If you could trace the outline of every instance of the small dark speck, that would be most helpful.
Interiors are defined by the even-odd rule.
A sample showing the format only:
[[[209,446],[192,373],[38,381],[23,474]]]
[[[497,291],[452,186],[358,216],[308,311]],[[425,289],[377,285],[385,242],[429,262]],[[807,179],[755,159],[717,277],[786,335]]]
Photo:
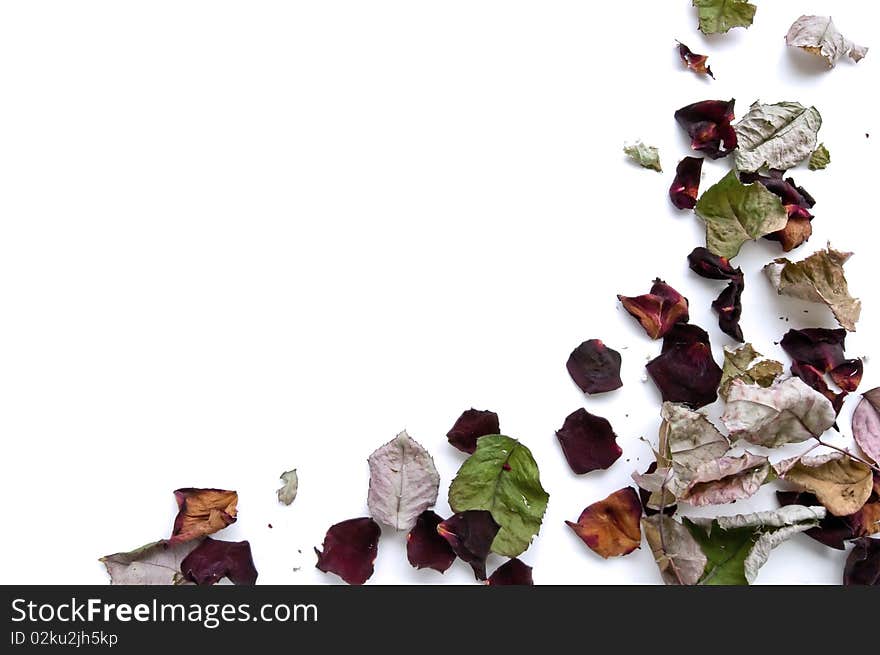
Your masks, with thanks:
[[[510,471],[511,469],[510,465],[506,462],[505,462],[502,467],[504,471]]]
[[[269,530],[270,529],[274,528],[273,527],[273,526],[270,522],[268,525]]]
[[[773,341],[774,345],[778,346],[780,342],[774,341],[774,343]]]
[[[786,322],[790,322],[790,320],[787,316],[785,320]]]
[[[808,314],[809,312],[810,311],[806,309],[802,311],[804,312],[802,313]]]
[[[869,133],[865,133],[865,136],[866,138],[870,138],[870,134]]]
[[[302,550],[301,549],[297,549],[297,552],[298,554],[302,554]]]

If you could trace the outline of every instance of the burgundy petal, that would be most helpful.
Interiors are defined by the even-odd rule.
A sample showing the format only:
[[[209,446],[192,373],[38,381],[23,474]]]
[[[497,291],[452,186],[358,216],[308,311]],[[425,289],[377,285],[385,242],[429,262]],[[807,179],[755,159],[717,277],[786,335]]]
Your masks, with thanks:
[[[838,517],[828,513],[819,523],[817,527],[812,528],[806,531],[806,535],[827,546],[839,550],[844,550],[846,541],[853,539],[857,536],[854,532],[850,521],[845,517]],[[781,506],[795,505],[812,506],[821,505],[816,496],[808,492],[790,491],[776,491],[777,500]]]
[[[350,585],[360,585],[370,578],[374,570],[374,564],[378,551],[378,543],[381,532],[379,525],[371,518],[364,517],[343,521],[330,527],[325,535],[322,552],[315,548],[318,559],[316,566],[320,571],[334,573]]]
[[[735,100],[728,101],[710,100],[695,103],[682,108],[675,112],[675,119],[691,138],[691,145],[694,150],[702,152],[714,160],[729,155],[737,147],[737,135],[730,123],[734,117],[734,110]]]
[[[410,564],[417,569],[430,568],[442,573],[448,569],[455,559],[456,555],[447,541],[438,532],[437,528],[443,519],[431,510],[425,510],[418,518],[415,525],[407,536],[407,556]]]
[[[652,492],[639,487],[639,496],[643,511],[646,516],[652,516],[661,512],[648,506],[648,505]],[[663,513],[670,516],[674,514],[677,510],[677,504],[664,506]],[[644,473],[649,474],[656,472],[657,468],[657,462],[655,461],[648,466]]]
[[[588,394],[593,394],[611,391],[619,388],[623,385],[620,377],[621,357],[618,352],[607,347],[601,340],[592,339],[583,343],[572,352],[567,362],[567,369],[574,381],[581,390]]]
[[[854,541],[854,547],[847,558],[843,578],[843,584],[847,586],[880,586],[880,539],[875,539],[864,537]]]
[[[488,579],[487,584],[491,586],[533,586],[532,568],[516,558],[514,558],[498,567]]]
[[[827,398],[832,404],[838,415],[842,409],[845,397],[848,395],[846,391],[839,393],[835,393],[829,388],[821,371],[808,364],[801,364],[796,362],[791,365],[791,373],[802,380],[809,386]]]
[[[659,389],[664,402],[678,402],[683,403],[694,409],[710,404],[717,399],[717,391],[723,372],[713,358],[707,332],[691,324],[675,326],[665,338],[661,354],[646,365],[647,371]]]
[[[200,585],[212,585],[225,577],[237,585],[255,585],[258,574],[253,561],[249,541],[233,542],[217,540],[207,537],[185,557],[181,564],[181,572],[186,579]]]
[[[577,474],[582,474],[599,469],[607,469],[621,456],[622,450],[616,442],[617,436],[614,432],[610,423],[604,418],[591,414],[581,407],[566,418],[562,427],[556,433],[566,459],[573,472]]]
[[[743,173],[739,176],[743,182],[749,184],[759,182],[780,198],[787,211],[789,218],[788,224],[781,230],[765,236],[767,239],[781,242],[784,251],[788,252],[801,245],[809,239],[812,234],[812,227],[811,223],[813,216],[809,210],[816,204],[812,196],[801,187],[797,187],[792,177],[783,180],[784,171],[771,170],[767,176],[757,173]]]
[[[838,387],[847,392],[855,392],[860,384],[863,373],[863,363],[861,359],[847,359],[839,365],[832,369],[830,373],[832,379]]]
[[[688,300],[673,288],[658,278],[654,280],[651,290],[648,294],[635,297],[617,296],[626,310],[637,319],[650,337],[656,339],[665,336],[676,323],[685,323],[689,320],[688,307]]]
[[[741,275],[739,278],[731,281],[712,304],[712,308],[718,313],[720,330],[740,342],[744,342],[744,337],[739,323],[741,318],[742,310],[741,298],[744,287],[744,279]]]
[[[472,566],[476,579],[486,580],[486,560],[490,552],[492,543],[500,528],[489,511],[481,510],[469,510],[454,515],[438,525],[437,531],[449,544],[457,556]]]
[[[673,205],[679,209],[691,209],[695,207],[699,191],[703,158],[698,158],[687,156],[681,160],[677,166],[674,180],[668,192]]]
[[[826,373],[846,362],[844,351],[847,333],[845,329],[808,328],[800,330],[791,329],[783,338],[780,344],[787,354],[796,362],[809,365],[817,369],[822,373]]]
[[[714,79],[711,69],[707,64],[708,56],[694,53],[684,44],[679,41],[678,46],[679,55],[687,68],[699,74],[711,76]]]
[[[713,253],[705,247],[697,247],[692,251],[688,257],[689,268],[702,277],[709,279],[722,280],[734,280],[743,276],[741,268],[734,268],[728,259],[717,255]]]
[[[471,454],[475,452],[478,438],[482,436],[500,434],[500,427],[498,415],[493,411],[470,409],[463,412],[446,435],[450,444],[462,451]]]

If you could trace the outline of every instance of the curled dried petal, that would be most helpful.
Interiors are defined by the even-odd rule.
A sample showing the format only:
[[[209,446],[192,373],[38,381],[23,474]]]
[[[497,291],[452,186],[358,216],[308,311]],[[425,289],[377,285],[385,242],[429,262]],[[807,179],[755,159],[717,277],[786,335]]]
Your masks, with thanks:
[[[640,520],[642,512],[639,497],[633,488],[625,487],[584,509],[577,522],[566,521],[566,523],[589,548],[604,558],[627,555],[639,547],[641,540]]]
[[[456,556],[450,545],[439,533],[437,529],[443,519],[431,510],[425,510],[418,518],[415,525],[407,536],[407,555],[409,563],[417,569],[430,568],[442,573],[450,567]]]
[[[734,117],[734,110],[735,100],[728,101],[712,100],[698,102],[682,108],[675,112],[675,120],[691,137],[693,149],[704,153],[712,159],[724,158],[737,148],[737,136],[731,124]]]
[[[693,209],[696,204],[700,186],[703,158],[699,158],[687,156],[682,159],[677,166],[675,177],[669,191],[669,195],[673,205],[679,209]]]
[[[688,307],[688,300],[669,285],[658,278],[654,282],[649,293],[635,297],[617,296],[626,310],[637,319],[650,337],[656,339],[665,336],[677,323],[685,323],[689,320]]]

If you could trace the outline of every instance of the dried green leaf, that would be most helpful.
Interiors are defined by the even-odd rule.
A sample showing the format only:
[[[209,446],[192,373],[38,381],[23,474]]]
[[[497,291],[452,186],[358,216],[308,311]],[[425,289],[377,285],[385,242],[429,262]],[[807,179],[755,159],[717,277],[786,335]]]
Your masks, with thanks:
[[[724,363],[722,369],[722,379],[719,389],[719,394],[726,400],[728,395],[729,387],[733,380],[738,379],[747,384],[755,384],[761,387],[768,388],[785,370],[780,362],[765,358],[748,343],[734,350],[728,347],[724,347]]]
[[[440,478],[430,454],[404,431],[392,440],[373,452],[369,457],[370,477],[368,504],[372,516],[377,520],[399,530],[410,530],[421,513],[435,504],[438,494]]]
[[[541,485],[538,467],[529,449],[515,439],[501,435],[489,435],[478,438],[476,451],[463,463],[449,489],[449,505],[456,513],[471,510],[488,510],[494,519],[501,527],[492,545],[493,552],[509,557],[515,557],[525,551],[540,528],[549,497]]]
[[[693,0],[693,6],[697,8],[699,20],[699,30],[705,34],[727,33],[731,28],[738,27],[748,28],[752,24],[757,7],[745,0]]]
[[[278,489],[277,494],[279,502],[289,506],[295,500],[298,490],[298,477],[295,469],[282,473],[280,477],[283,483],[282,487]]]
[[[705,191],[696,204],[695,211],[706,224],[706,245],[712,253],[728,259],[736,257],[745,241],[757,239],[785,228],[788,222],[788,215],[780,199],[760,183],[742,184],[735,171],[731,171],[720,181]]]
[[[871,495],[873,488],[873,479],[872,470],[867,465],[841,453],[832,453],[815,457],[805,456],[781,462],[776,467],[781,478],[797,486],[814,494],[822,505],[834,516],[848,516],[856,513],[863,507]]]
[[[848,56],[855,62],[860,61],[867,54],[868,48],[860,46],[845,38],[837,29],[830,16],[801,15],[791,26],[786,36],[786,42],[788,46],[800,48],[807,52],[824,58],[829,67],[833,67],[840,58]]]
[[[798,378],[789,378],[775,382],[769,389],[747,384],[740,380],[733,380],[728,391],[727,407],[721,418],[728,430],[732,439],[742,438],[754,444],[769,447],[774,447],[788,443],[795,443],[819,436],[835,424],[836,413],[830,401]]]
[[[815,107],[806,107],[796,102],[782,102],[774,104],[753,104],[747,114],[734,126],[737,136],[738,148],[735,154],[735,165],[740,172],[754,172],[764,167],[780,170],[787,170],[809,157],[816,147],[818,131],[822,123],[821,115]]]
[[[668,585],[695,585],[704,573],[708,561],[700,546],[687,528],[677,521],[661,513],[642,519],[642,529],[664,581]]]
[[[808,164],[808,168],[813,171],[826,169],[831,161],[830,153],[823,142],[817,148],[811,155]]]
[[[659,150],[655,147],[646,145],[642,141],[638,141],[633,144],[625,145],[623,150],[626,155],[643,167],[662,172],[662,169],[659,157]]]
[[[189,541],[172,544],[164,540],[151,543],[129,552],[112,554],[100,558],[111,578],[111,585],[171,585],[188,584],[181,573],[181,562],[201,543],[201,539],[194,539]]]
[[[786,258],[777,259],[764,267],[764,271],[779,294],[786,295],[811,302],[822,303],[829,307],[840,325],[849,331],[854,331],[861,312],[861,301],[850,296],[843,266],[853,254],[832,249],[829,244],[828,249],[819,251],[799,262],[794,263]]]

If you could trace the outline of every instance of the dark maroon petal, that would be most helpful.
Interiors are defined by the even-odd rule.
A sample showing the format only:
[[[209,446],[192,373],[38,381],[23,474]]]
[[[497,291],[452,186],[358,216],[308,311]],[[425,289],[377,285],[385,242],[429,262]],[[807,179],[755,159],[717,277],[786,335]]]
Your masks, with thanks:
[[[678,48],[679,54],[683,62],[687,68],[699,74],[707,75],[715,79],[711,69],[707,64],[708,56],[693,53],[685,44],[678,42]]]
[[[848,359],[843,362],[831,370],[830,373],[832,379],[838,387],[847,392],[855,392],[860,384],[863,373],[863,363],[861,359]]]
[[[481,510],[469,510],[454,515],[438,525],[437,531],[449,544],[457,556],[469,564],[472,568],[477,579],[486,580],[486,560],[490,552],[492,543],[500,528],[489,511]]]
[[[854,541],[854,547],[847,558],[844,570],[843,584],[847,586],[880,586],[880,539],[875,539],[864,537]]]
[[[664,402],[678,402],[683,403],[694,409],[710,404],[717,399],[717,391],[723,372],[713,358],[707,333],[699,327],[689,324],[675,326],[666,337],[660,355],[648,363],[646,367],[649,374],[659,389]]]
[[[818,526],[806,531],[806,535],[827,546],[839,550],[845,550],[845,542],[856,537],[851,524],[847,517],[838,517],[828,513],[824,519],[820,520]],[[780,506],[801,505],[809,507],[821,505],[816,496],[808,492],[790,491],[775,491]]]
[[[801,330],[791,329],[783,338],[780,344],[787,354],[796,362],[803,364],[808,364],[817,369],[822,373],[826,373],[844,363],[846,359],[844,354],[846,334],[846,329],[807,328]]]
[[[581,407],[566,418],[562,427],[556,433],[566,459],[573,472],[577,474],[582,474],[599,469],[607,469],[621,456],[622,450],[616,442],[617,437],[610,423],[604,418],[591,414]]]
[[[518,559],[514,558],[498,567],[488,579],[487,584],[491,586],[533,586],[532,568]]]
[[[811,223],[813,216],[809,210],[816,204],[812,196],[801,187],[797,187],[793,178],[783,179],[784,171],[771,170],[768,175],[756,173],[744,173],[740,174],[741,181],[748,184],[758,182],[780,198],[788,213],[789,221],[785,229],[766,235],[767,239],[780,242],[786,252],[790,251],[806,242],[812,234],[812,227]]]
[[[710,100],[695,103],[682,108],[675,112],[675,119],[691,138],[691,145],[693,149],[704,153],[712,159],[717,159],[729,155],[737,147],[737,137],[731,123],[734,117],[734,110],[735,100],[726,101]]]
[[[426,510],[418,517],[415,525],[407,536],[407,556],[410,564],[417,569],[430,568],[442,573],[448,569],[455,559],[456,555],[447,541],[438,533],[437,528],[442,521],[441,517],[431,510]]]
[[[500,434],[500,427],[498,415],[493,411],[470,409],[463,412],[446,435],[450,444],[462,451],[471,454],[475,452],[478,438],[482,436]]]
[[[365,517],[346,520],[331,526],[326,533],[322,547],[323,551],[315,549],[318,559],[316,566],[320,571],[334,573],[350,585],[360,585],[370,578],[374,570],[374,564],[378,551],[378,543],[381,532],[379,525],[371,518]]]
[[[199,585],[213,585],[226,576],[235,585],[255,585],[258,574],[253,561],[249,541],[233,542],[217,540],[207,537],[185,557],[181,564],[181,572],[186,579]]]
[[[567,362],[567,369],[574,381],[581,390],[588,394],[593,394],[611,391],[619,388],[623,385],[620,377],[621,357],[618,352],[607,347],[601,340],[592,339],[583,343],[572,352]]]
[[[704,247],[697,247],[692,251],[688,257],[689,268],[702,277],[709,279],[722,280],[733,280],[743,276],[742,271],[739,267],[734,268],[728,259],[717,255],[713,253]]]
[[[691,209],[695,207],[699,191],[703,158],[698,158],[687,156],[678,163],[676,170],[676,174],[669,191],[669,195],[673,205],[679,209]]]
[[[848,395],[846,391],[839,393],[835,393],[829,388],[821,371],[808,364],[801,364],[795,361],[791,367],[791,373],[799,378],[816,391],[825,396],[832,404],[835,411],[838,415],[842,409],[845,397]]]
[[[739,323],[741,318],[742,310],[741,298],[744,287],[744,279],[741,275],[739,278],[731,281],[712,304],[712,308],[718,313],[720,330],[739,342],[744,342],[744,337]]]
[[[628,313],[637,319],[650,337],[655,339],[665,336],[674,325],[680,323],[685,323],[689,320],[688,305],[688,300],[669,285],[659,279],[655,279],[649,293],[635,297],[617,296]]]
[[[649,507],[648,505],[652,492],[639,487],[639,496],[643,511],[646,516],[652,516],[660,513],[660,511]],[[665,506],[662,513],[671,516],[677,511],[677,504]],[[650,474],[656,472],[657,468],[657,462],[653,461],[648,467],[643,474]]]

